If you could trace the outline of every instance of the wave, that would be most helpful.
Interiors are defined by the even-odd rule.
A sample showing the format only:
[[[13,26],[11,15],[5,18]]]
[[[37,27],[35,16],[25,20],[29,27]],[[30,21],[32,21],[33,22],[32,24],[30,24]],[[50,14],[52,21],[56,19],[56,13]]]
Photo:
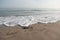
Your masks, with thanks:
[[[60,21],[60,15],[54,14],[50,14],[48,15],[36,15],[24,16],[10,16],[4,17],[0,17],[0,25],[5,24],[3,25],[10,26],[14,26],[18,25],[28,27],[28,26],[39,22],[42,23],[51,23],[55,22]]]

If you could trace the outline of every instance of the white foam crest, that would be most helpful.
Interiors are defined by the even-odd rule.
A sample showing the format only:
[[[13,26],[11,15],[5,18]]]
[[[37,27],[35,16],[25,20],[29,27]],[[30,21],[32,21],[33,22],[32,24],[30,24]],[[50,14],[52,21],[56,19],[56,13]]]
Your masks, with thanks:
[[[30,25],[34,24],[38,22],[43,23],[51,23],[55,22],[60,21],[60,15],[54,14],[56,15],[54,15],[50,14],[52,15],[40,15],[28,16],[12,16],[4,17],[0,17],[0,25],[5,24],[3,25],[10,26],[14,26],[19,25],[28,27]]]

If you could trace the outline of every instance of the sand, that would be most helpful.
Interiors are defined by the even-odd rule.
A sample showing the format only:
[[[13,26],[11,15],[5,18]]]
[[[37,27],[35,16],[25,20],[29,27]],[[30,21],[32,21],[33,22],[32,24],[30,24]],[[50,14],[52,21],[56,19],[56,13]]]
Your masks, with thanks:
[[[51,23],[45,24],[39,23],[31,25],[30,25],[28,29],[24,29],[20,26],[10,27],[8,27],[4,25],[0,25],[0,40],[60,40],[60,22],[55,22],[57,23]]]

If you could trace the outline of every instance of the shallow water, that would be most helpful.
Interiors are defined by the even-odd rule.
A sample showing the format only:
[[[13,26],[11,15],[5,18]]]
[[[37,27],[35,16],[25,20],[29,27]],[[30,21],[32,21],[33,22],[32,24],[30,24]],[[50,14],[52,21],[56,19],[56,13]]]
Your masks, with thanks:
[[[48,10],[36,9],[12,9],[14,10],[10,9],[0,9],[0,25],[3,24],[7,26],[14,26],[19,25],[28,27],[30,25],[34,24],[38,22],[43,23],[51,23],[55,22],[60,21],[60,11],[58,10]]]

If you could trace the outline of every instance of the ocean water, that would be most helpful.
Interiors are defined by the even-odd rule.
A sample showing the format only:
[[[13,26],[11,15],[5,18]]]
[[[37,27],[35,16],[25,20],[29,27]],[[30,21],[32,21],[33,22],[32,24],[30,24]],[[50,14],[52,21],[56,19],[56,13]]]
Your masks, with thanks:
[[[45,24],[49,23],[53,23],[59,21],[60,21],[60,10],[47,9],[0,9],[0,25],[5,24],[3,25],[10,26],[14,26],[19,25],[24,27],[28,27],[28,26],[39,22],[42,23],[47,23]]]

